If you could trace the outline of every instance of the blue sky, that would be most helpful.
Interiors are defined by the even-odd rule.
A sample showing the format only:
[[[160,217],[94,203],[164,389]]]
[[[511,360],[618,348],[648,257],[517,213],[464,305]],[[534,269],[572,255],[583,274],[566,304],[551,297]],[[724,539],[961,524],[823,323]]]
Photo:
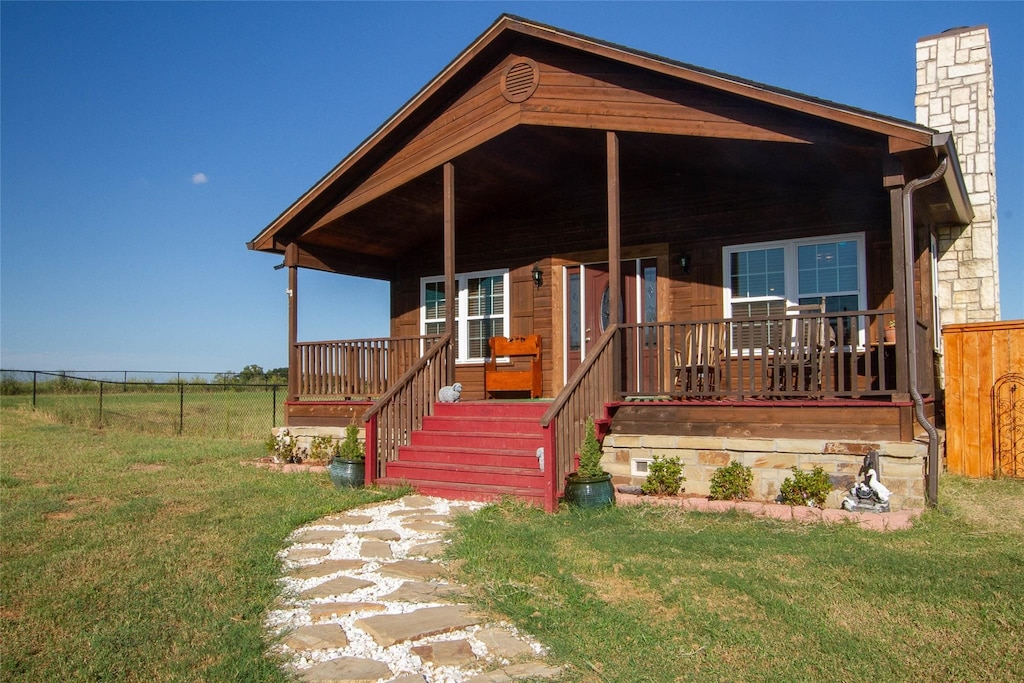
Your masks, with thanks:
[[[255,363],[267,368],[286,365],[286,272],[272,270],[281,258],[247,251],[246,243],[398,109],[505,11],[655,54],[913,121],[916,39],[953,27],[989,24],[995,65],[997,163],[1003,318],[1024,318],[1024,131],[1024,3],[228,3],[1,3],[0,15],[0,366],[23,369],[225,371]],[[382,283],[301,271],[299,337],[306,340],[387,336],[388,290]]]

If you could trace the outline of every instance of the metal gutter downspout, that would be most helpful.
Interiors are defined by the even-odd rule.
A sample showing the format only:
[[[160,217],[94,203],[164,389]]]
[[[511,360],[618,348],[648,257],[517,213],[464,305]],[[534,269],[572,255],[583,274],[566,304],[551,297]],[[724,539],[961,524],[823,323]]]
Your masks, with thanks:
[[[928,434],[928,454],[926,484],[926,499],[929,506],[936,507],[938,498],[938,432],[925,416],[923,398],[918,389],[918,362],[916,342],[916,319],[914,289],[914,269],[913,210],[912,195],[919,188],[935,183],[943,177],[950,166],[948,157],[943,154],[935,171],[927,176],[909,181],[902,190],[902,204],[905,264],[904,285],[909,312],[907,330],[906,330],[909,355],[909,387],[914,406],[916,420]]]

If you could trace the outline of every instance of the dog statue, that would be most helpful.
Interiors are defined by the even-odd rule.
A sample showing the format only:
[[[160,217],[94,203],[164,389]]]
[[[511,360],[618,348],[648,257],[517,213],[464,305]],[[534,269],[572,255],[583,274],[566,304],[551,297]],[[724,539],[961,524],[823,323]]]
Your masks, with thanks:
[[[460,383],[456,383],[450,386],[445,386],[440,389],[438,395],[438,401],[442,403],[452,403],[459,402],[462,389],[462,385]]]

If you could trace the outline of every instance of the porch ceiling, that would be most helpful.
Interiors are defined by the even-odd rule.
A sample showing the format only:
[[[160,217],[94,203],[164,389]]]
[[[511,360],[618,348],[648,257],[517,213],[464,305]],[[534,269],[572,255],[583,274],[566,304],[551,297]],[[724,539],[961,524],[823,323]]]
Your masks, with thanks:
[[[606,209],[606,165],[605,132],[598,130],[520,125],[455,158],[456,235],[467,230],[487,230],[493,217],[541,215],[547,212],[572,212],[584,216],[603,215]],[[800,188],[844,187],[861,183],[881,184],[881,146],[829,146],[630,133],[620,134],[620,176],[624,192],[669,184],[695,187],[707,192],[749,184],[774,184]],[[306,233],[297,242],[327,269],[358,276],[392,279],[398,264],[411,255],[438,246],[443,227],[443,181],[439,167],[412,180],[320,228]],[[624,202],[624,215],[631,208]]]

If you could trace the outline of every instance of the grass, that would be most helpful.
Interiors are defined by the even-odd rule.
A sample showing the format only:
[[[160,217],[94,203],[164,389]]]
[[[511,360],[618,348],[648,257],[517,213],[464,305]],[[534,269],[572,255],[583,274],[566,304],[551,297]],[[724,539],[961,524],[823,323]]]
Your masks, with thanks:
[[[70,393],[40,393],[36,399],[36,411],[51,415],[58,422],[89,427],[106,427],[160,435],[177,435],[180,429],[185,435],[223,438],[241,434],[251,437],[264,438],[272,426],[282,426],[285,414],[286,391],[282,388],[276,393],[277,405],[275,411],[273,391],[263,388],[185,384],[181,395],[177,385],[142,384],[132,385],[108,385],[101,397],[94,383],[89,391]],[[0,395],[0,407],[31,409],[32,395]]]
[[[738,514],[683,513],[671,508],[636,507],[550,515],[510,502],[459,519],[450,551],[462,579],[482,606],[506,617],[550,647],[553,660],[568,665],[567,681],[682,681],[691,680],[818,681],[839,676],[877,680],[1024,681],[1024,482],[943,478],[940,505],[907,531],[881,534],[844,526],[794,525]],[[238,464],[262,455],[261,441],[152,436],[58,424],[48,413],[3,409],[0,450],[0,676],[4,680],[284,681],[267,648],[261,620],[278,595],[276,554],[293,528],[324,515],[394,494],[371,491],[337,492],[323,475],[277,474]]]
[[[503,614],[550,647],[554,659],[569,666],[569,681],[682,681],[691,680],[812,681],[846,677],[901,681],[919,680],[1000,681],[1024,679],[1024,481],[975,481],[947,476],[943,481],[939,510],[927,512],[912,530],[882,534],[850,526],[794,525],[739,514],[684,513],[669,507],[641,507],[547,515],[510,502],[461,519],[451,552],[481,606]]]
[[[261,441],[152,436],[58,424],[47,414],[7,408],[2,411],[2,454],[0,458],[0,509],[2,513],[0,604],[0,671],[4,680],[271,681],[284,679],[267,650],[261,620],[279,594],[277,554],[287,534],[300,525],[326,514],[397,494],[372,491],[336,492],[325,475],[275,473],[239,464],[264,455]]]

